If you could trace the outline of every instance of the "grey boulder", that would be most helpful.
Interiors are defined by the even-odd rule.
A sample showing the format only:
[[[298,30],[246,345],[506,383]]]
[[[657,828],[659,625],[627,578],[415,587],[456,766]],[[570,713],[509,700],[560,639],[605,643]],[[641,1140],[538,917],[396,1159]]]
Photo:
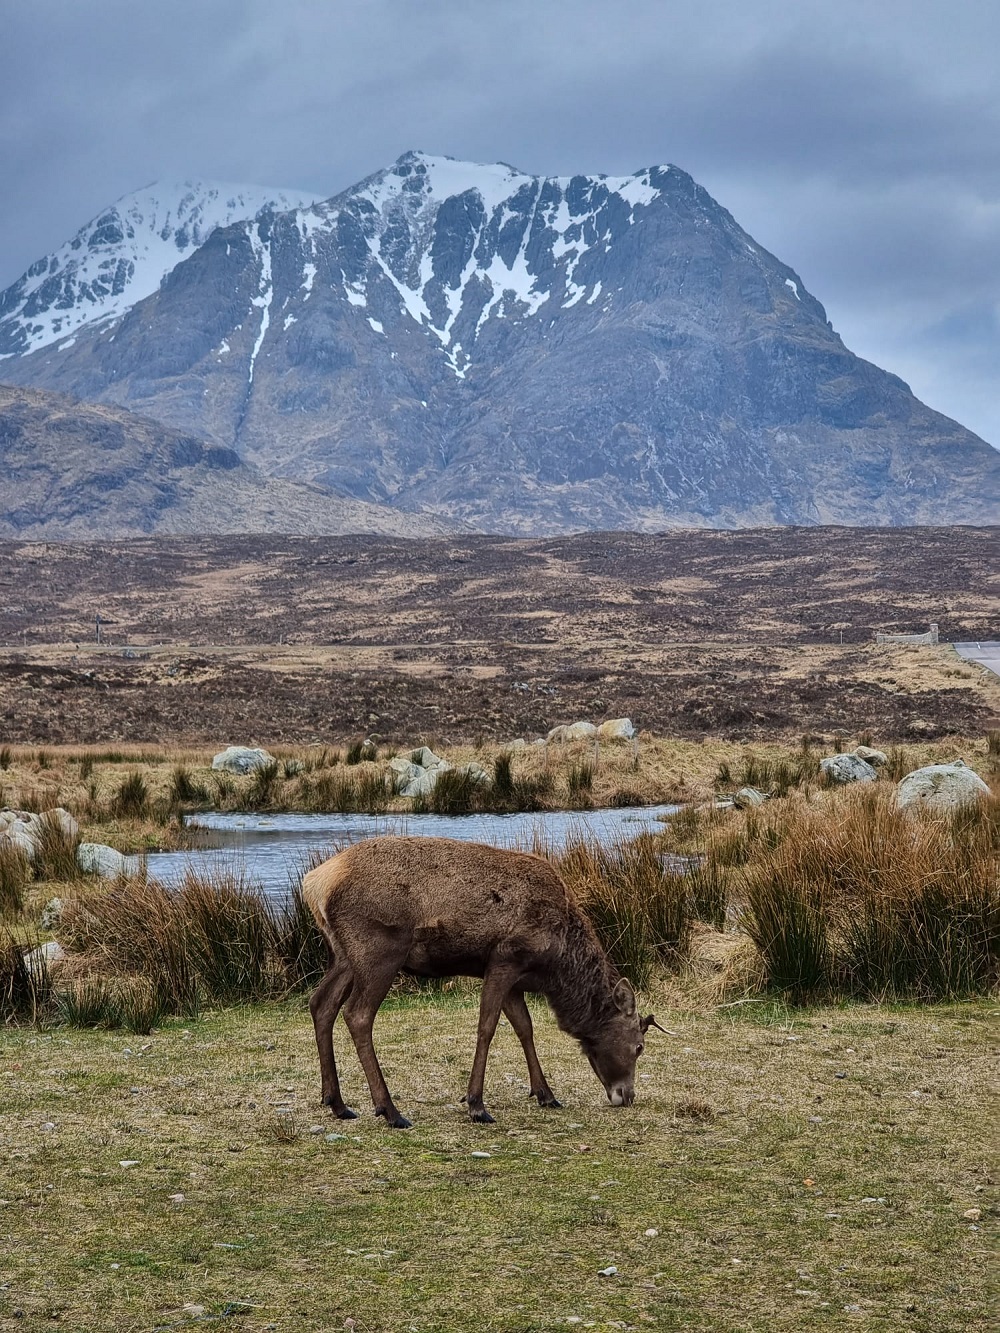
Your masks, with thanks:
[[[952,763],[928,765],[906,775],[897,786],[896,803],[899,809],[917,810],[924,809],[939,813],[947,813],[982,799],[990,794],[989,786],[972,770],[959,760]]]
[[[81,843],[77,852],[77,863],[83,873],[97,875],[103,878],[118,878],[128,874],[128,858],[116,850],[103,844]]]
[[[212,769],[243,775],[250,774],[275,762],[274,758],[264,748],[231,746],[213,757]]]
[[[875,769],[864,759],[853,753],[841,753],[826,757],[820,763],[820,771],[831,784],[844,785],[859,782],[865,783],[875,781],[877,776]]]

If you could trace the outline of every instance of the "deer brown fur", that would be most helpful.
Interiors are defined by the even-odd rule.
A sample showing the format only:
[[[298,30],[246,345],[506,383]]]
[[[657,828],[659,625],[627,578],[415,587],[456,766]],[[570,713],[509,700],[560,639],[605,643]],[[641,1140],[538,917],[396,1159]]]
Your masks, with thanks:
[[[640,1020],[632,987],[616,971],[563,880],[543,857],[446,839],[388,836],[371,839],[349,847],[304,876],[303,894],[330,948],[330,967],[310,1000],[322,1076],[322,1098],[340,1118],[354,1118],[340,1090],[332,1043],[333,1024],[341,1007],[369,1085],[375,1109],[393,1128],[410,1126],[393,1102],[374,1050],[371,1029],[378,1009],[400,970],[425,977],[464,975],[483,978],[476,1051],[466,1097],[472,1120],[493,1123],[482,1099],[488,1050],[502,1010],[521,1042],[528,1066],[531,1094],[541,1106],[559,1106],[537,1061],[525,990],[545,994],[562,1029],[577,1038],[613,1105],[629,1105],[634,1099],[634,1070],[653,1016]]]

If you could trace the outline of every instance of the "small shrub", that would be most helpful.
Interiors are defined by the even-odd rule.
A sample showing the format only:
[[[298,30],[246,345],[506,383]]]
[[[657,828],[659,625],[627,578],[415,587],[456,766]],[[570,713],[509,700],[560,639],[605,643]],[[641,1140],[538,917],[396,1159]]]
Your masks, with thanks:
[[[85,782],[90,778],[94,768],[94,757],[90,754],[85,754],[80,760],[80,777],[81,781]]]
[[[142,818],[149,814],[149,790],[140,772],[133,772],[121,782],[111,801],[111,808],[114,815],[120,818]]]
[[[12,750],[9,746],[5,745],[0,748],[0,770],[6,771],[11,767],[13,760]]]
[[[42,770],[48,770],[51,766],[51,757],[47,751],[39,749],[36,753],[36,763],[38,768]]]
[[[578,798],[584,794],[592,791],[594,776],[594,767],[592,763],[585,761],[579,764],[573,764],[569,770],[567,777],[567,785],[570,798]]]

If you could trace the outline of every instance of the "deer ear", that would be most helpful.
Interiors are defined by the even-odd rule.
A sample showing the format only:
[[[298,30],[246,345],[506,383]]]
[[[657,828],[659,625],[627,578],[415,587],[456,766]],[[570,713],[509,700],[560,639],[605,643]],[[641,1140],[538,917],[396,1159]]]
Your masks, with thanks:
[[[667,1032],[663,1027],[656,1022],[654,1015],[650,1014],[640,1020],[641,1031],[645,1034],[651,1026],[662,1032]]]
[[[613,999],[618,1010],[626,1016],[630,1016],[636,1013],[636,998],[632,987],[626,978],[621,978],[613,990]]]

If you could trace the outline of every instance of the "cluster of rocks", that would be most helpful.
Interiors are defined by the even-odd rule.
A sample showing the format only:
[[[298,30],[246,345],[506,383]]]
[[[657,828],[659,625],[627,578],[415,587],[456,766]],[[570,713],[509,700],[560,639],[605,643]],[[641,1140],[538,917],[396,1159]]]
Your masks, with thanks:
[[[947,813],[989,794],[990,788],[962,759],[953,762],[927,765],[911,772],[901,779],[896,788],[896,804],[899,809],[924,809],[939,813]],[[834,754],[820,761],[820,771],[831,785],[875,782],[879,775],[878,770],[888,763],[888,756],[882,751],[866,746],[858,746],[853,751]],[[743,787],[730,798],[719,802],[720,805],[746,809],[761,805],[769,798],[769,794],[752,787]]]
[[[489,786],[492,779],[483,767],[475,763],[453,765],[435,754],[429,747],[424,746],[413,751],[409,758],[397,757],[390,760],[389,766],[393,776],[394,793],[407,797],[428,796],[433,792],[441,775],[446,772],[454,772],[481,786]]]
[[[79,835],[78,823],[69,812],[60,807],[41,813],[22,811],[6,808],[0,811],[0,845],[17,847],[31,864],[36,860],[45,827],[58,826],[67,840],[75,841]]]
[[[59,807],[41,813],[15,810],[7,808],[0,811],[0,848],[11,845],[21,851],[29,864],[34,865],[39,855],[45,827],[57,826],[68,843],[76,844],[76,859],[81,873],[98,875],[107,878],[116,878],[128,872],[128,857],[106,845],[86,842],[78,843],[79,824],[67,810]]]

